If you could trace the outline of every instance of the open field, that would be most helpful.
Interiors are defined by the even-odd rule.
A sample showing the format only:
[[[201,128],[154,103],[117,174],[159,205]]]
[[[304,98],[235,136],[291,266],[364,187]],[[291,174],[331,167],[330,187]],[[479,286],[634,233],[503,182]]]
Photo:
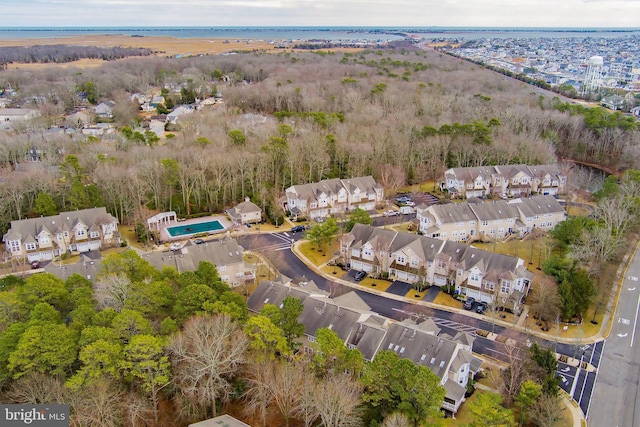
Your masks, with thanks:
[[[157,52],[157,56],[166,57],[208,55],[214,55],[238,51],[248,51],[275,52],[291,51],[291,49],[278,49],[275,45],[263,40],[221,39],[177,38],[160,36],[146,37],[135,37],[120,35],[90,35],[81,36],[10,40],[0,40],[0,47],[16,46],[55,45],[62,44],[80,46],[112,47],[117,46],[131,48],[146,48]],[[98,59],[83,59],[76,61],[60,64],[46,63],[16,63],[8,65],[8,69],[35,69],[53,66],[64,67],[96,67],[108,62]],[[332,48],[331,51],[355,51],[360,49],[346,48]]]

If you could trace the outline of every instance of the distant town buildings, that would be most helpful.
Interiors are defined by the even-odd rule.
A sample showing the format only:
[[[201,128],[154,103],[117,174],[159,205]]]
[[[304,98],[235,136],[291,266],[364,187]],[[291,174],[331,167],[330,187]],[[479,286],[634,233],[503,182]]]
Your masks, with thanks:
[[[553,86],[567,84],[573,86],[578,94],[584,90],[591,91],[598,88],[619,89],[636,93],[640,92],[640,36],[630,36],[610,38],[600,37],[568,38],[561,37],[553,38],[480,38],[442,49],[455,55],[529,77],[536,80],[541,80]]]

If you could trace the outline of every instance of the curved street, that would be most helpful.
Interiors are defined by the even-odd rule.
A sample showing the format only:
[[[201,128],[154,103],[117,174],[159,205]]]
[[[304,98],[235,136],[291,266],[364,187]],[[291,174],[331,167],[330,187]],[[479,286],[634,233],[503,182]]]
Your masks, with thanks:
[[[292,233],[286,231],[275,233],[251,234],[237,236],[238,241],[246,250],[261,253],[279,273],[291,278],[294,283],[313,280],[319,288],[330,292],[332,296],[338,296],[354,290],[374,311],[384,316],[397,320],[413,317],[431,318],[444,332],[453,335],[458,331],[464,331],[474,334],[474,352],[491,359],[496,359],[504,362],[508,360],[504,343],[479,336],[474,333],[478,329],[492,331],[497,335],[517,343],[522,347],[534,341],[544,348],[553,347],[557,353],[574,359],[574,363],[568,364],[559,362],[557,375],[560,381],[560,386],[578,403],[584,414],[588,413],[591,398],[604,346],[604,341],[580,340],[573,342],[507,323],[500,320],[458,309],[436,306],[429,302],[409,300],[389,292],[375,291],[358,285],[353,278],[353,272],[343,278],[326,277],[302,261],[293,249],[296,242],[302,238],[303,233]],[[394,221],[394,218],[378,218],[376,222]],[[578,364],[577,359],[587,363],[585,365]]]

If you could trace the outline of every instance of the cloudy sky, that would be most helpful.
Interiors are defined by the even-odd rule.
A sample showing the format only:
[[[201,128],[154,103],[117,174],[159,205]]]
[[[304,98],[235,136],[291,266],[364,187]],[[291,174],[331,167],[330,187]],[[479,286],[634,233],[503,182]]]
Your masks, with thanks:
[[[220,26],[420,26],[593,27],[640,27],[640,0],[0,0],[0,27],[45,26]]]

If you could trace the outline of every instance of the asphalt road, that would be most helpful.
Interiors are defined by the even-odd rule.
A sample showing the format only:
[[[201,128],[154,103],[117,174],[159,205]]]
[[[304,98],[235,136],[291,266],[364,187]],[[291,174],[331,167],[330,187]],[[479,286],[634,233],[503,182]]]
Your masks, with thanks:
[[[639,392],[640,370],[640,331],[638,321],[640,305],[640,255],[636,251],[629,265],[621,288],[610,334],[606,341],[606,347],[601,357],[600,367],[594,391],[592,404],[587,413],[587,421],[589,426],[636,427],[640,426],[640,396]]]
[[[460,313],[446,311],[405,302],[360,290],[356,290],[357,294],[370,306],[373,311],[391,319],[400,320],[408,318],[431,318],[444,332],[454,336],[459,330],[471,333],[475,338],[473,349],[476,353],[503,361],[509,360],[503,343],[478,336],[473,333],[479,329],[495,332],[499,335],[515,341],[523,346],[528,342],[536,342],[543,348],[553,347],[557,353],[573,357],[579,357],[597,367],[600,363],[603,341],[596,344],[566,344],[523,333],[494,323],[489,314],[482,319]],[[245,249],[258,252],[265,256],[278,271],[296,282],[312,280],[322,289],[330,292],[333,297],[355,290],[336,281],[331,281],[309,269],[291,250],[292,243],[303,237],[303,233],[282,232],[278,233],[255,234],[239,236],[238,241]],[[595,372],[590,372],[560,363],[557,374],[562,388],[572,395],[586,414],[596,376]],[[353,270],[347,273],[337,269],[337,276],[356,284]],[[596,426],[604,426],[609,424],[592,424]]]

